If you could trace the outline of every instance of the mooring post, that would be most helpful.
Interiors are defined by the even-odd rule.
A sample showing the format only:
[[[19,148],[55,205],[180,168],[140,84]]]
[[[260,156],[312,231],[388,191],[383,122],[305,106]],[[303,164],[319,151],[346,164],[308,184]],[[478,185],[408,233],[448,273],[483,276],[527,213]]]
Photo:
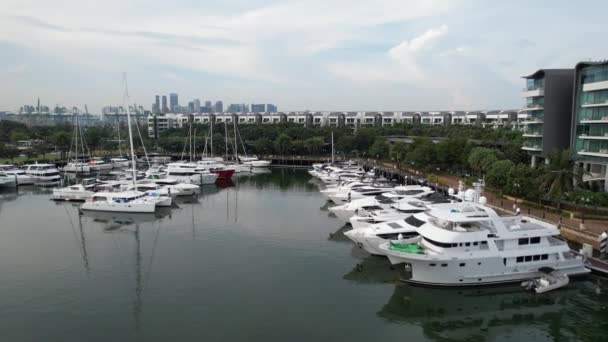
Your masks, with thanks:
[[[600,236],[600,257],[603,258],[605,257],[607,244],[608,240],[608,234],[605,230]]]

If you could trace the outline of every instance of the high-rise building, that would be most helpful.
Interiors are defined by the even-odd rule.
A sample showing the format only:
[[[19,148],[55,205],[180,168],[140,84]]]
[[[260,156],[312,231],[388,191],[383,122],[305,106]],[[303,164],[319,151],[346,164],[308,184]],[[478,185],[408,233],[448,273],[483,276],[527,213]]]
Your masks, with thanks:
[[[215,104],[214,108],[214,112],[218,113],[222,113],[223,111],[223,102],[221,101],[216,101]]]
[[[160,99],[159,95],[155,95],[155,102],[153,108],[153,113],[160,113]]]
[[[170,100],[170,108],[172,112],[175,112],[177,107],[179,106],[178,98],[178,94],[176,93],[171,93],[169,94]]]
[[[199,99],[194,99],[193,102],[193,113],[200,113],[201,111],[201,103]]]
[[[527,116],[523,124],[523,137],[526,139],[522,148],[531,156],[533,167],[537,164],[539,158],[546,158],[553,152],[568,148],[570,144],[573,87],[574,69],[541,69],[530,75],[524,77],[527,83],[522,96],[526,99],[525,111]]]
[[[602,187],[604,191],[608,191],[608,61],[600,62],[582,62],[577,64],[574,70],[574,100],[572,122],[571,148],[577,162],[587,173],[584,177],[585,181],[595,182]]]
[[[169,109],[167,105],[167,97],[168,96],[164,95],[162,97],[162,104],[161,113],[168,113],[169,111]]]
[[[251,107],[252,112],[256,113],[265,112],[266,112],[266,108],[265,104],[252,104]]]
[[[270,113],[275,113],[279,110],[277,110],[277,106],[273,104],[267,104],[266,107],[266,111]]]

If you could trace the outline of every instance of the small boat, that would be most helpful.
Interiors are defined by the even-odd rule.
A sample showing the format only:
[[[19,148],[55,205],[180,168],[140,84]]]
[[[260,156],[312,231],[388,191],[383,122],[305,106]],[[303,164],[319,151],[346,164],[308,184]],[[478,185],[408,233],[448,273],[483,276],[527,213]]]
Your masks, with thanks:
[[[14,175],[8,175],[1,173],[0,174],[0,188],[15,188],[17,185],[17,177]]]
[[[63,172],[76,173],[89,173],[91,169],[90,168],[89,164],[84,162],[72,161],[74,162],[68,162],[62,169]]]
[[[567,274],[562,273],[550,267],[542,267],[538,270],[541,275],[539,278],[531,279],[527,281],[522,282],[521,286],[528,290],[532,290],[539,294],[543,293],[566,286],[569,282],[569,278]]]
[[[82,183],[69,186],[61,188],[53,189],[52,199],[58,201],[85,201],[91,197],[95,193],[94,189],[96,185],[96,181],[93,177],[88,179],[83,179]]]
[[[249,157],[245,156],[247,157],[240,157],[240,161],[241,161],[243,165],[259,168],[269,167],[271,163],[271,161],[263,160],[258,159],[256,156]]]
[[[15,175],[17,178],[17,185],[31,185],[35,183],[35,179],[31,176],[27,175],[25,171],[17,168],[13,165],[7,164],[2,164],[0,167],[0,173],[8,175]]]
[[[61,179],[60,173],[55,164],[40,164],[37,163],[33,164],[26,165],[26,174],[34,178],[36,184],[41,185],[51,185],[59,183]]]
[[[91,172],[92,171],[99,171],[110,170],[113,168],[113,164],[109,163],[104,160],[96,157],[91,159],[88,163]]]
[[[130,162],[128,159],[120,157],[116,157],[118,158],[110,158],[110,162],[114,168],[127,168],[130,166]]]

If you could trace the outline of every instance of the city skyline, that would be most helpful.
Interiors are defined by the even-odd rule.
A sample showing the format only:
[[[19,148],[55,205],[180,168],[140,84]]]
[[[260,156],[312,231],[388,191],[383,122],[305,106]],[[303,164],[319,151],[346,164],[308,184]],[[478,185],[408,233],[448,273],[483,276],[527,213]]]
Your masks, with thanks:
[[[602,41],[604,28],[602,15],[608,4],[593,0],[585,17],[572,15],[580,8],[577,4],[565,1],[513,2],[495,4],[481,1],[385,1],[381,4],[344,1],[229,1],[218,3],[201,3],[183,0],[168,4],[157,2],[90,2],[84,3],[7,0],[0,12],[5,29],[0,34],[0,75],[7,87],[0,95],[0,110],[15,110],[24,104],[34,104],[38,97],[48,106],[84,107],[87,103],[90,112],[99,112],[105,104],[121,104],[123,90],[120,73],[128,71],[131,101],[149,108],[151,95],[176,92],[184,99],[205,98],[220,99],[225,103],[280,103],[282,110],[439,110],[443,109],[466,110],[521,107],[521,77],[538,68],[566,68],[581,60],[600,60],[608,56],[608,46],[589,43]]]

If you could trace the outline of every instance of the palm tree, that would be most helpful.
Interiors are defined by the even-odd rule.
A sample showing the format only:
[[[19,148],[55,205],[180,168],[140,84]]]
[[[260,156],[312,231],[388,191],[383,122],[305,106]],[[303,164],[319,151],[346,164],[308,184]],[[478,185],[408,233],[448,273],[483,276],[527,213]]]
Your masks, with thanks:
[[[541,191],[547,194],[548,198],[556,202],[556,206],[559,212],[562,197],[566,193],[572,191],[579,186],[582,182],[585,172],[575,163],[569,150],[565,150],[552,153],[549,157],[549,163],[544,165],[543,173],[538,179]]]

